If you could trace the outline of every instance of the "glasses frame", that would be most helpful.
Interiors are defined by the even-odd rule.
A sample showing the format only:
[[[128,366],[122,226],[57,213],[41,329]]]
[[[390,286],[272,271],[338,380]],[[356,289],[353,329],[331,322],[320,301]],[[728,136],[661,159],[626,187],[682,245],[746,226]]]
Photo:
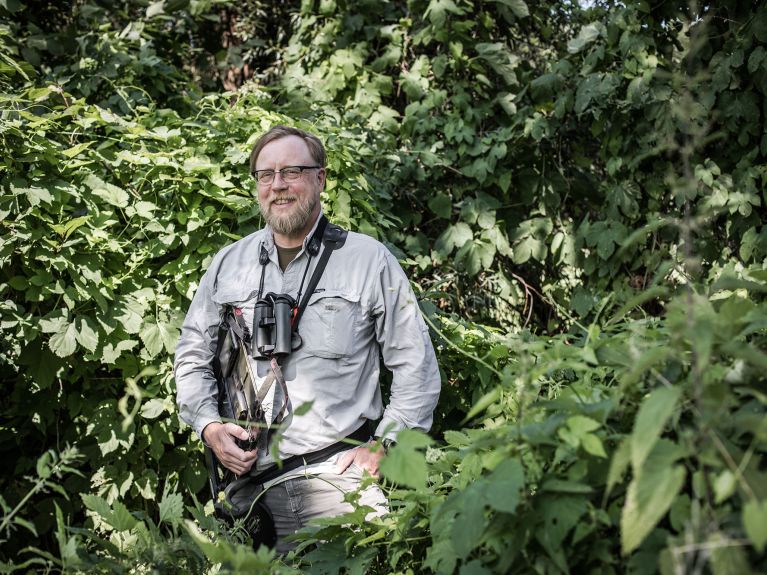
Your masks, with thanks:
[[[286,166],[278,170],[267,169],[263,170],[254,170],[251,175],[253,176],[258,184],[264,186],[271,185],[274,181],[274,176],[275,178],[278,172],[283,181],[294,181],[292,180],[286,180],[285,175],[285,171],[299,169],[299,178],[302,176],[305,170],[316,169],[325,169],[321,166],[314,165],[316,166]],[[270,182],[263,182],[261,179],[265,173],[273,173]]]

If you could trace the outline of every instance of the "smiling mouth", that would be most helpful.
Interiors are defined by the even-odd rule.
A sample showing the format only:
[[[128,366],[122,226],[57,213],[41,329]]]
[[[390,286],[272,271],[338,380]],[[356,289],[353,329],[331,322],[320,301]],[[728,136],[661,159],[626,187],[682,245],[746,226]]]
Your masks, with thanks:
[[[294,202],[296,199],[291,197],[287,197],[285,198],[278,198],[272,201],[270,205],[276,205],[278,206],[283,205],[287,205]]]

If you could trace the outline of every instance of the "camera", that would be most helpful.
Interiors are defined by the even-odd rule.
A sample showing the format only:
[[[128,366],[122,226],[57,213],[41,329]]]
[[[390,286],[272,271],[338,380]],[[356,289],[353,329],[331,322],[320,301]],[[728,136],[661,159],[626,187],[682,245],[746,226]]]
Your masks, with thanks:
[[[255,359],[268,359],[272,357],[284,357],[300,347],[301,343],[300,336],[292,331],[292,315],[297,303],[289,294],[276,294],[271,292],[255,303],[253,332],[255,341],[252,347],[252,354]]]

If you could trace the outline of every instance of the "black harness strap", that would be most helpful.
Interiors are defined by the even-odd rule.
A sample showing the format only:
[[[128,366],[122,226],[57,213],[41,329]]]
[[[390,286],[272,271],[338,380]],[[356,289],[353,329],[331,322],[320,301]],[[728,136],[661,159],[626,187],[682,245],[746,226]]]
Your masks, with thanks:
[[[277,478],[283,474],[296,469],[305,465],[309,465],[324,461],[334,454],[351,448],[355,446],[353,442],[365,443],[370,437],[370,433],[367,422],[345,438],[322,449],[304,454],[294,455],[282,461],[281,465],[277,465],[253,476],[254,480],[262,484]]]
[[[345,243],[348,233],[347,231],[333,224],[329,224],[323,214],[322,220],[318,226],[318,231],[321,225],[323,229],[322,242],[324,246],[321,256],[310,279],[306,292],[301,300],[295,317],[292,326],[294,331],[298,331],[298,325],[311,297],[319,282],[332,252],[342,247]],[[312,238],[311,243],[316,240],[316,235]],[[319,250],[319,246],[315,249]]]

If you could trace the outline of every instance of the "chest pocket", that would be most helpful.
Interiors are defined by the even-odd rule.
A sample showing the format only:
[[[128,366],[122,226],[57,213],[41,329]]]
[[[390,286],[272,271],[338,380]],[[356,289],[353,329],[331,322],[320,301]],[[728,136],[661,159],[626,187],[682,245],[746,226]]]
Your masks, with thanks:
[[[330,289],[314,294],[308,305],[300,322],[299,331],[303,339],[303,349],[307,354],[330,359],[338,359],[349,355],[351,346],[360,312],[359,307],[359,295]]]
[[[231,305],[237,307],[243,307],[244,304],[250,300],[255,298],[257,291],[246,288],[229,288],[223,287],[211,295],[211,298],[213,302],[219,305]]]

